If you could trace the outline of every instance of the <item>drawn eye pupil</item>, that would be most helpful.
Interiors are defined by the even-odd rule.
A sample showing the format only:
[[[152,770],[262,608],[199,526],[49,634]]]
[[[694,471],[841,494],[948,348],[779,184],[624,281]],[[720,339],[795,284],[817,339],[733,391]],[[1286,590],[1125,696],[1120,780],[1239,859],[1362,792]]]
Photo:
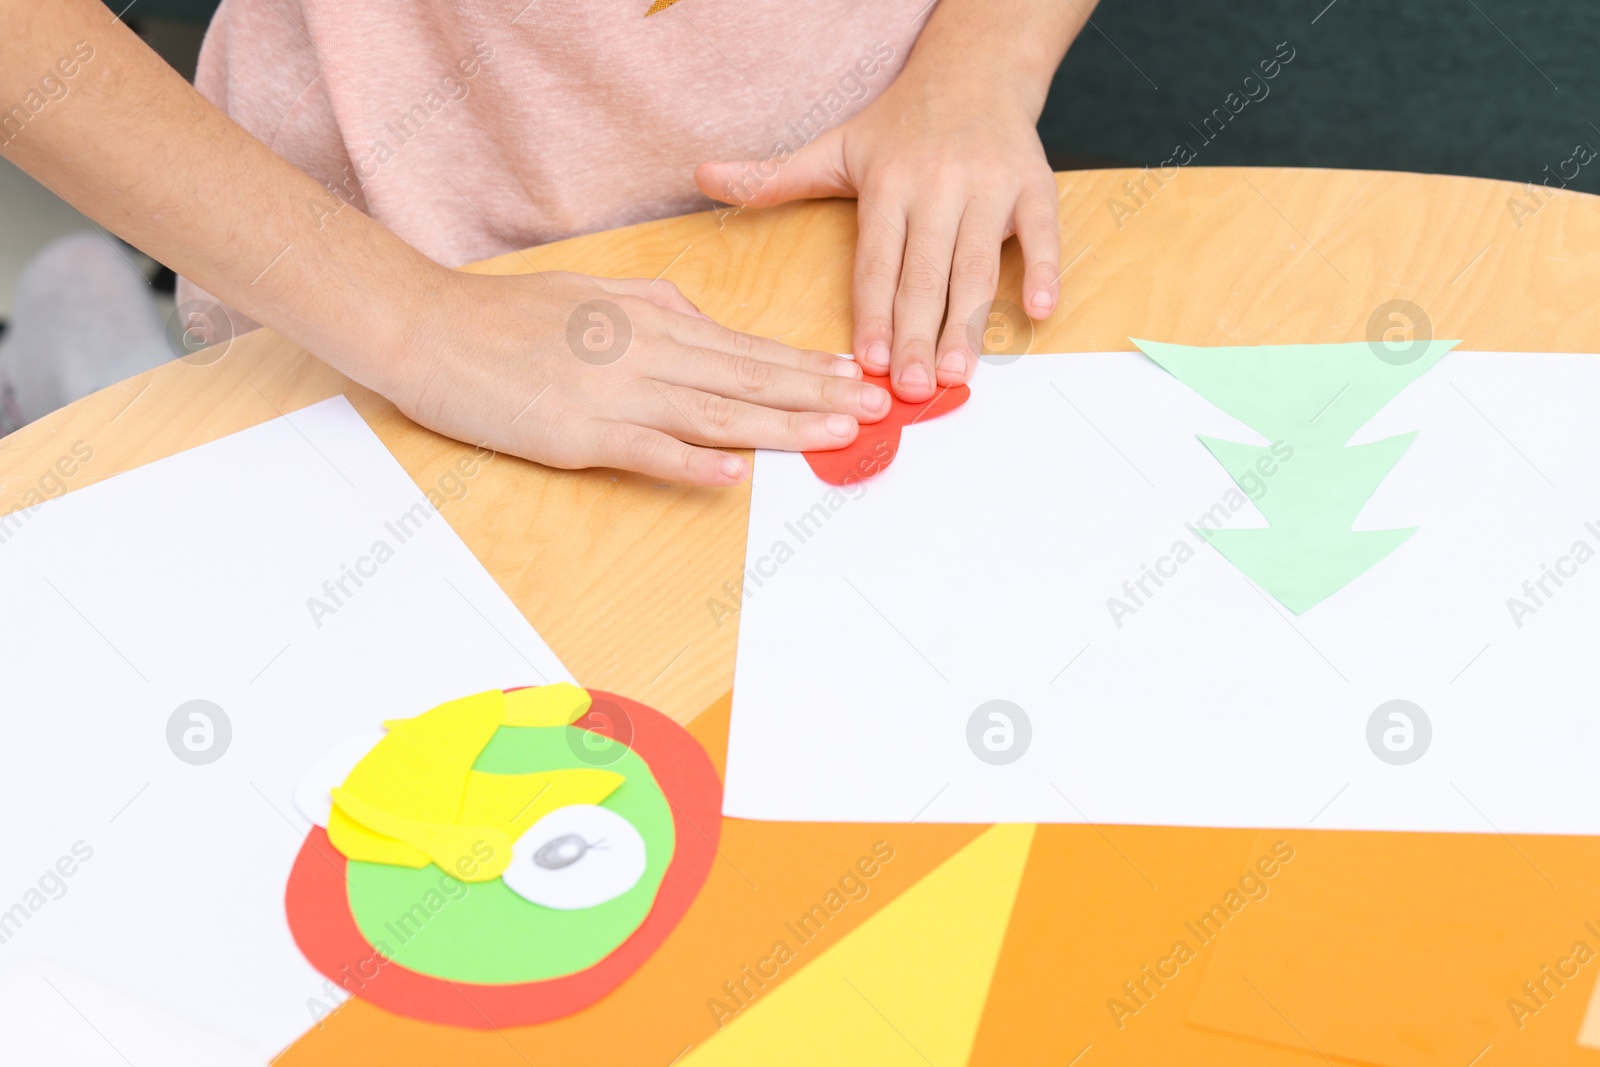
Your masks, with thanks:
[[[551,870],[558,870],[570,866],[585,855],[590,846],[580,835],[573,833],[566,833],[553,838],[537,849],[532,858],[535,865]]]

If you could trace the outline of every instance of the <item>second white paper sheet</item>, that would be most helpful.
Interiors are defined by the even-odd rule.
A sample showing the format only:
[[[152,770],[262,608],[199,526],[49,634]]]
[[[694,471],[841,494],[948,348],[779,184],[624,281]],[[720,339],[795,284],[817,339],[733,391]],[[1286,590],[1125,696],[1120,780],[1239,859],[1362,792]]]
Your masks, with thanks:
[[[837,489],[822,482],[799,455],[763,452],[756,459],[724,811],[743,818],[820,821],[1047,822],[1526,833],[1600,833],[1592,782],[1600,748],[1600,658],[1600,420],[1600,357],[1452,352],[1393,401],[1352,442],[1421,431],[1356,522],[1356,529],[1418,528],[1409,541],[1338,593],[1297,617],[1266,595],[1190,527],[1236,489],[1196,434],[1267,444],[1140,354],[1041,355],[980,368],[968,404],[906,431],[895,463],[869,482]],[[1234,529],[1267,525],[1248,502],[1227,523]]]

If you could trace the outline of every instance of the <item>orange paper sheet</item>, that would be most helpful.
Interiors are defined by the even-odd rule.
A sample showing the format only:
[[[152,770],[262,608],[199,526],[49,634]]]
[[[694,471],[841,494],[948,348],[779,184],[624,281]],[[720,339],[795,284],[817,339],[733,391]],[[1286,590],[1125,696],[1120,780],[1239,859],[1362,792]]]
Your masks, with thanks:
[[[1220,937],[1188,1017],[1192,1024],[1311,1056],[1401,1067],[1600,1065],[1600,1051],[1578,1045],[1580,1027],[1600,970],[1600,840],[1572,837],[1292,832],[1296,857],[1273,892]]]
[[[1185,1021],[1214,949],[1232,930],[1202,947],[1185,927],[1219,902],[1260,855],[1251,850],[1255,831],[1106,826],[1040,825],[1013,911],[970,1064],[977,1067],[1143,1067],[1158,1065],[1204,1067],[1313,1067],[1296,1053],[1191,1027]],[[1158,989],[1143,974],[1169,956],[1175,940],[1195,940],[1196,954]],[[1143,980],[1152,991],[1133,1015],[1109,1010],[1112,1000],[1132,1005],[1123,984]],[[1273,892],[1297,874],[1292,861],[1267,880]],[[1247,922],[1253,902],[1243,907],[1237,921]]]

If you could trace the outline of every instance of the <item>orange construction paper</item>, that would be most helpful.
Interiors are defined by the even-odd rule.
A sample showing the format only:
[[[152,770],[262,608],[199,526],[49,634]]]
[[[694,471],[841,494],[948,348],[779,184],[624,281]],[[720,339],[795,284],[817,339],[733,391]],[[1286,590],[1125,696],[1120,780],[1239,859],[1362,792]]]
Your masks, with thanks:
[[[773,989],[983,832],[986,827],[956,825],[794,824],[723,819],[720,835],[709,825],[699,829],[717,841],[717,857],[701,891],[680,923],[633,974],[595,1005],[543,1024],[476,1030],[418,1021],[389,1013],[360,998],[352,998],[284,1052],[277,1062],[290,1067],[309,1065],[473,1063],[474,1067],[581,1064],[670,1064]],[[725,756],[731,693],[688,726],[720,770]],[[812,908],[826,904],[848,874],[867,887],[864,896],[847,902],[818,927]],[[781,939],[794,948],[794,958],[761,984],[752,975]],[[874,846],[893,849],[892,861],[876,862]],[[789,928],[810,914],[804,941]],[[874,873],[869,879],[859,874],[863,860]],[[723,1014],[712,1002],[734,1010]]]
[[[877,385],[890,392],[891,404],[889,413],[879,422],[861,425],[858,437],[849,446],[837,450],[804,452],[804,456],[815,473],[826,482],[836,485],[847,485],[872,477],[892,463],[898,451],[903,428],[954,410],[969,399],[970,391],[966,385],[939,388],[929,400],[915,404],[903,401],[893,394],[887,376],[864,375],[864,382]]]
[[[1122,983],[1143,979],[1145,966],[1156,966],[1177,939],[1193,937],[1184,926],[1214,905],[1253,863],[1252,830],[1072,825],[1040,825],[1018,894],[970,1062],[975,1067],[1290,1067],[1326,1067],[1289,1051],[1201,1030],[1185,1024],[1189,1007],[1200,987],[1210,952],[1234,931],[1230,928],[1183,966],[1133,1016],[1123,1015],[1118,1027],[1106,1002],[1127,996]],[[1296,876],[1293,860],[1271,879],[1271,894]],[[1251,922],[1253,903],[1243,908],[1236,922]]]
[[[1257,911],[1221,937],[1188,1016],[1191,1023],[1307,1054],[1401,1067],[1600,1064],[1600,1051],[1579,1047],[1578,1036],[1600,969],[1600,839],[1574,837],[1292,831],[1296,859]],[[1595,954],[1581,964],[1573,955],[1580,942]]]

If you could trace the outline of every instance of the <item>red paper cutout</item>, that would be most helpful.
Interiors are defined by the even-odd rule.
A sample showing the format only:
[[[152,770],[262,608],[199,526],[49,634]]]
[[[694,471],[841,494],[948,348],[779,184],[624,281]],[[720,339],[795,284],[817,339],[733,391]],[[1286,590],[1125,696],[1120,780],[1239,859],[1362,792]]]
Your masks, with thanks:
[[[939,388],[929,400],[919,403],[905,402],[893,394],[887,376],[864,375],[864,382],[877,385],[890,392],[891,404],[888,415],[880,422],[861,425],[857,439],[848,446],[838,450],[804,452],[805,459],[819,477],[832,485],[845,485],[872,477],[893,462],[898,450],[903,427],[952,411],[967,401],[971,390],[965,385]]]
[[[579,1011],[610,993],[650,957],[682,919],[705,881],[714,858],[721,825],[721,782],[707,753],[684,728],[657,711],[622,697],[591,689],[594,705],[574,725],[612,737],[619,733],[618,721],[631,724],[630,746],[645,760],[674,811],[675,850],[652,907],[642,925],[608,956],[584,971],[556,979],[503,985],[489,985],[441,980],[385,960],[361,933],[351,913],[346,888],[346,858],[330,844],[324,829],[314,826],[293,865],[284,897],[288,919],[296,944],[316,969],[350,992],[386,1010],[415,1019],[477,1029],[537,1024]]]

